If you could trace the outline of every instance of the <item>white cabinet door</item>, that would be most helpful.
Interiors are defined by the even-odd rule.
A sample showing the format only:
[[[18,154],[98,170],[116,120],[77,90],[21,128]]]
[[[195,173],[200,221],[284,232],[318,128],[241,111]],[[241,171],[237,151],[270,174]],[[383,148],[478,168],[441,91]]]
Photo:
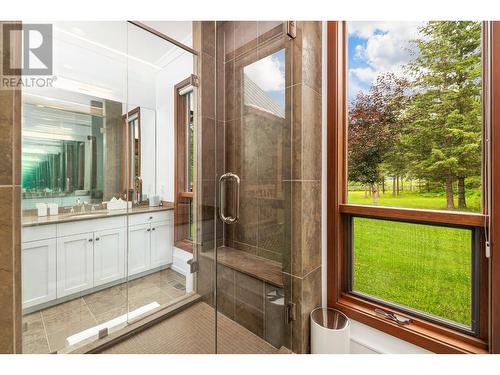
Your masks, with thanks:
[[[118,228],[102,231],[94,232],[94,287],[108,283],[125,277],[125,244],[126,228]]]
[[[130,226],[129,231],[128,256],[128,274],[129,276],[148,270],[150,267],[150,257],[151,253],[150,248],[151,239],[150,232],[150,224],[143,224],[143,225]]]
[[[22,244],[22,305],[23,309],[33,306],[55,299],[57,295],[56,280],[56,239],[49,239],[30,242]]]
[[[88,289],[93,287],[93,233],[86,233],[63,237],[57,239],[57,296],[58,298]]]
[[[157,267],[172,263],[173,259],[173,226],[171,221],[163,221],[165,222],[153,223],[151,225],[151,268]]]

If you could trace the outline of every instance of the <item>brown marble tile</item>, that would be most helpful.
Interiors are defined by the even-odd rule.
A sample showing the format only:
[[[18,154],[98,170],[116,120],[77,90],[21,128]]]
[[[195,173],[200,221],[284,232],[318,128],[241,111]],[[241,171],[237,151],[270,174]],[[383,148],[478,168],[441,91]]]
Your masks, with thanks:
[[[227,61],[224,65],[224,97],[225,101],[224,116],[224,121],[229,121],[237,119],[240,112],[238,107],[236,105],[236,98],[235,75],[235,64],[233,60]],[[217,82],[217,85],[221,85],[221,82]]]
[[[201,109],[202,111],[199,115],[213,119],[215,119],[215,100],[216,96],[215,87],[215,58],[205,53],[203,53],[201,57],[201,76],[200,80],[201,88]]]
[[[239,175],[241,175],[240,160],[241,137],[240,136],[240,122],[239,118],[225,123],[225,157],[226,171],[230,171]]]
[[[197,293],[201,295],[204,301],[210,305],[210,306],[214,306],[213,300],[214,294],[214,276],[215,272],[214,259],[213,257],[207,256],[202,253],[198,256],[199,270],[196,274],[196,287]]]
[[[45,318],[51,318],[58,315],[69,312],[75,311],[79,311],[87,309],[85,301],[81,298],[78,298],[62,303],[58,305],[42,310],[41,313]]]
[[[235,275],[235,298],[237,303],[242,302],[253,307],[257,310],[264,311],[264,291],[265,283],[262,281],[253,277],[244,274],[238,271]]]
[[[202,41],[201,25],[202,21],[194,21],[192,22],[193,42],[193,49],[199,52],[201,52],[202,48],[201,45],[202,45],[201,41]]]
[[[169,304],[178,296],[173,296],[169,294],[165,288],[152,287],[139,294],[134,294],[129,296],[128,301],[128,308],[130,312],[144,306],[150,304],[154,302],[158,303],[161,307]],[[179,296],[184,294],[183,292]]]
[[[256,48],[258,43],[258,22],[254,21],[234,21],[234,51],[235,57],[237,57],[252,50]]]
[[[291,273],[295,276],[304,276],[312,270],[318,267],[321,263],[321,186],[319,181],[295,181],[291,183],[292,187],[291,218]]]
[[[218,23],[218,25],[222,30],[224,41],[223,46],[223,50],[218,52],[223,54],[224,58],[226,62],[234,59],[235,41],[234,27],[235,21],[226,21]]]
[[[321,116],[322,112],[321,95],[316,92],[307,86],[302,85],[302,124],[301,141],[302,145],[301,160],[302,172],[300,177],[304,180],[321,180],[321,175],[322,155],[321,151],[322,147],[322,121]]]
[[[113,308],[107,311],[100,314],[95,315],[94,317],[99,325],[113,319],[117,317],[128,313],[128,308],[125,306],[118,306],[120,307]]]
[[[45,330],[44,326],[40,312],[36,312],[23,317],[22,319],[23,325],[22,341],[27,342],[36,340],[40,338],[45,338]]]
[[[234,319],[235,313],[235,271],[231,269],[220,264],[217,264],[217,304],[218,310],[229,318]]]
[[[286,328],[285,315],[285,304],[284,289],[267,284],[266,283],[265,304],[265,339],[278,349],[285,344],[285,332]]]
[[[214,180],[216,176],[216,160],[215,156],[216,150],[216,138],[215,119],[203,117],[201,125],[201,135],[203,140],[203,144],[201,154],[201,160],[202,174],[201,176],[202,180]]]
[[[44,334],[30,340],[24,340],[24,336],[22,343],[22,354],[48,354],[50,351],[47,339]]]
[[[234,240],[248,245],[255,246],[257,245],[257,237],[258,215],[258,202],[257,198],[248,198],[242,194],[240,198],[240,220],[234,224]]]
[[[258,204],[259,209],[258,226],[258,245],[259,251],[263,250],[280,254],[283,250],[285,243],[284,239],[285,231],[285,205],[283,200],[260,198]],[[273,260],[277,260],[281,261],[281,259],[271,259]]]
[[[259,143],[260,138],[259,133],[258,121],[254,118],[250,118],[249,116],[244,116],[241,121],[241,128],[236,132],[235,139],[235,145],[240,147],[235,149],[236,166],[239,167],[241,173],[240,178],[247,182],[254,182],[258,180],[259,176],[259,158],[261,157],[260,153],[263,152]]]
[[[264,312],[261,310],[259,310],[253,306],[238,300],[236,300],[235,315],[235,321],[243,326],[260,337],[264,337]]]
[[[307,274],[321,265],[321,183],[318,181],[301,181],[302,189],[302,224],[300,228],[292,228],[292,230],[302,230],[301,238],[302,242],[301,246],[302,258],[302,276]]]
[[[201,24],[202,47],[202,52],[207,54],[213,57],[215,56],[215,21],[202,21]]]
[[[302,100],[302,84],[298,84],[286,89],[290,97],[291,117],[292,118],[291,125],[291,138],[290,142],[291,156],[291,180],[298,180],[302,179],[302,164],[303,160],[302,155],[302,129],[303,119],[302,115],[303,111]]]
[[[321,94],[322,82],[322,43],[321,39],[322,37],[321,22],[317,21],[303,21],[302,24],[302,83],[308,86],[318,93]]]
[[[9,187],[0,187],[0,209],[4,214],[0,215],[0,306],[2,306],[0,313],[0,331],[3,333],[0,336],[0,353],[14,353],[15,347],[15,335],[13,318],[14,300],[14,294],[13,255],[12,214],[13,210],[12,199],[12,194],[13,188]]]
[[[290,265],[289,269],[291,274],[297,276],[303,276],[302,263],[302,239],[303,235],[302,224],[302,204],[303,200],[302,183],[301,181],[294,181],[290,183],[291,188],[290,217]]]
[[[69,310],[49,317],[45,317],[42,312],[45,329],[48,335],[51,335],[68,327],[80,327],[82,322],[92,321],[96,322],[88,307],[84,305],[79,309],[75,310]]]
[[[93,318],[85,321],[78,321],[70,325],[66,325],[61,329],[50,334],[47,335],[48,339],[49,347],[51,352],[58,351],[66,348],[66,339],[71,336],[75,334],[97,325],[97,321]]]
[[[282,21],[258,21],[257,25],[257,29],[258,39],[259,46],[267,41],[280,35],[284,34],[285,27],[285,23]]]
[[[14,125],[14,112],[13,110],[15,99],[14,91],[1,89],[0,92],[0,134],[2,135],[0,138],[0,148],[2,151],[2,156],[0,159],[0,185],[13,185],[13,160],[12,158]]]
[[[82,297],[93,315],[98,315],[104,313],[110,309],[118,307],[127,305],[127,298],[118,287],[112,287],[99,292]]]

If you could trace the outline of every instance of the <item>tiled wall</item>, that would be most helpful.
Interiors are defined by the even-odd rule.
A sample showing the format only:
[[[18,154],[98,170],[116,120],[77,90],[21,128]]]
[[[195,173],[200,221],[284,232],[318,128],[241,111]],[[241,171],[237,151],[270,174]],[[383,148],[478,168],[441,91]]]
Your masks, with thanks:
[[[222,22],[218,28],[218,64],[224,73],[218,80],[218,85],[226,90],[222,98],[222,107],[217,117],[225,126],[225,170],[238,174],[241,179],[240,206],[240,219],[236,224],[225,227],[225,245],[282,263],[284,257],[288,256],[289,250],[285,245],[286,229],[286,203],[289,199],[290,161],[291,118],[289,109],[284,110],[284,117],[248,104],[245,95],[245,85],[243,76],[245,68],[253,64],[258,64],[265,58],[285,49],[284,25],[282,21],[270,22]],[[231,197],[229,193],[227,207],[233,207]],[[283,80],[289,80],[290,76],[288,71]],[[281,79],[277,75],[270,79]],[[286,87],[286,82],[281,83]]]
[[[286,294],[297,307],[297,320],[292,323],[292,350],[296,353],[306,353],[310,352],[309,327],[309,315],[313,308],[321,305],[321,146],[322,142],[321,125],[321,100],[322,82],[321,51],[322,45],[321,22],[313,21],[309,22],[297,22],[297,37],[290,41],[291,65],[291,81],[286,93],[291,97],[292,136],[291,147],[292,157],[290,213],[290,236],[291,246],[290,263],[284,265]]]
[[[0,148],[1,152],[0,163],[0,308],[0,353],[21,353],[21,284],[20,241],[20,187],[21,181],[20,170],[21,148],[21,90],[6,89],[2,87],[0,91]],[[8,49],[4,50],[2,43],[3,39],[2,31],[4,22],[0,22],[0,48],[2,61],[5,54],[11,53]],[[20,52],[14,49],[14,53],[19,53],[16,57],[20,59]],[[0,83],[4,73],[0,72]]]

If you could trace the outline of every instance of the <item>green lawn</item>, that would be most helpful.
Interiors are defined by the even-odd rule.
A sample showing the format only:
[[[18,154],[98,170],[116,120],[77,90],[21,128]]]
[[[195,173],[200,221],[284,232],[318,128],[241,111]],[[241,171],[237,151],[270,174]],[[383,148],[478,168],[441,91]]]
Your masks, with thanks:
[[[387,192],[384,194],[380,193],[378,205],[383,206],[391,206],[413,208],[421,208],[446,210],[446,198],[444,193],[428,193],[402,192],[397,196],[393,196],[391,192]],[[475,190],[467,192],[466,199],[467,211],[479,212],[481,199],[479,192]],[[349,191],[348,198],[348,203],[359,204],[373,204],[373,198],[369,196],[366,199],[364,191]],[[455,197],[455,206],[459,205]]]
[[[472,234],[470,230],[405,223],[363,218],[354,218],[353,262],[354,266],[353,286],[354,290],[409,307],[469,326],[471,321],[471,281],[470,277],[471,257],[471,238]]]
[[[472,234],[470,230],[360,218],[354,218],[353,262],[354,266],[353,285],[354,290],[392,302],[470,326],[471,320],[471,238]],[[390,192],[379,197],[379,205],[417,208],[446,209],[445,197],[441,195],[404,192],[394,198]],[[349,192],[349,203],[373,204],[372,197],[365,198],[362,191]],[[467,202],[469,211],[479,211],[480,203],[479,194],[470,193]]]

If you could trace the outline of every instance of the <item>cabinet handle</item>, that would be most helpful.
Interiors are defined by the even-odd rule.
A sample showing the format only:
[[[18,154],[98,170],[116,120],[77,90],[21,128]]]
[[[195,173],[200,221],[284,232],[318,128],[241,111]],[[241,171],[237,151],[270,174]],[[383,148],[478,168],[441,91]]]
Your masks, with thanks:
[[[155,231],[155,228],[152,228],[153,231]]]
[[[99,241],[101,239],[98,237],[94,240]]]
[[[151,216],[150,215],[149,220],[152,220],[154,218]]]
[[[92,238],[87,241],[89,242],[93,242],[93,239]]]
[[[150,230],[148,227],[147,231],[149,232]]]

